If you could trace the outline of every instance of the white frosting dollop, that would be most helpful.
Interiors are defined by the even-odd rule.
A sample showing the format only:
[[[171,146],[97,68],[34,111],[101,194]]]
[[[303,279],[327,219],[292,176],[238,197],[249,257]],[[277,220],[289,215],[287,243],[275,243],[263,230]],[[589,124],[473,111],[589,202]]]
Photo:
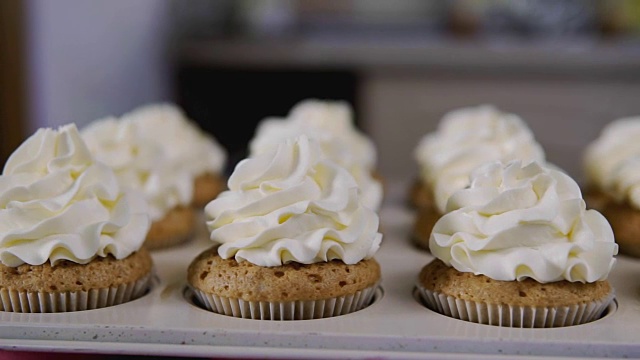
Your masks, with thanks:
[[[113,169],[121,186],[130,187],[142,192],[149,205],[148,209],[151,220],[156,221],[165,216],[167,212],[178,206],[189,206],[192,199],[194,179],[193,175],[183,167],[186,160],[178,161],[171,159],[167,152],[167,146],[161,143],[141,135],[141,131],[133,121],[113,118],[106,118],[92,122],[82,130],[82,136],[91,152],[98,160],[103,162]]]
[[[610,195],[619,202],[627,202],[636,209],[640,209],[640,117],[633,117],[616,120],[605,127],[599,137],[586,148],[584,163],[588,181]]]
[[[155,142],[164,148],[169,160],[176,166],[180,166],[180,171],[187,171],[194,177],[207,173],[220,174],[226,161],[227,156],[226,152],[214,138],[201,130],[196,124],[189,120],[181,109],[171,104],[155,104],[141,107],[123,116],[123,121],[130,121],[138,127],[140,138]]]
[[[602,215],[594,210],[585,210],[585,203],[576,182],[564,173],[550,168],[544,168],[535,162],[525,166],[518,160],[505,165],[498,162],[489,163],[479,168],[472,174],[470,187],[456,192],[449,200],[446,214],[436,223],[430,238],[430,249],[433,255],[460,271],[485,275],[496,280],[508,281],[532,278],[542,283],[566,280],[572,282],[593,282],[606,279],[615,261],[614,256],[618,250],[610,225]]]
[[[318,142],[325,156],[348,170],[355,179],[359,187],[365,205],[377,211],[380,207],[383,196],[383,191],[381,183],[372,177],[376,162],[376,152],[375,147],[371,140],[355,128],[351,109],[346,102],[336,102],[313,100],[307,100],[301,102],[292,108],[287,118],[266,118],[259,125],[255,135],[249,145],[251,157],[263,153],[273,148],[286,139],[304,134]]]
[[[121,189],[112,170],[107,166],[94,160],[79,134],[74,124],[57,129],[41,129],[23,143],[9,158],[0,177],[0,263],[14,267],[23,264],[39,265],[48,261],[53,265],[64,259],[82,264],[88,263],[97,256],[104,257],[111,253],[116,259],[123,259],[140,248],[149,229],[150,223],[144,199],[140,193]]]
[[[536,142],[532,133],[524,121],[516,115],[503,112],[488,104],[483,106],[464,108],[447,113],[440,122],[437,131],[424,135],[416,149],[414,155],[420,167],[420,175],[423,183],[430,185],[433,190],[437,208],[444,214],[448,198],[456,191],[469,185],[469,176],[474,169],[488,161],[502,161],[521,160],[527,163],[532,161],[545,162],[545,156],[542,147]]]
[[[339,259],[349,265],[372,257],[379,247],[382,237],[378,230],[379,219],[376,213],[360,201],[356,182],[349,172],[325,157],[316,142],[303,135],[297,138],[289,139],[255,157],[240,161],[229,180],[229,191],[224,192],[205,207],[212,241],[223,244],[217,250],[224,259],[234,257],[238,261],[248,261],[259,266],[276,266],[292,262],[308,264]]]

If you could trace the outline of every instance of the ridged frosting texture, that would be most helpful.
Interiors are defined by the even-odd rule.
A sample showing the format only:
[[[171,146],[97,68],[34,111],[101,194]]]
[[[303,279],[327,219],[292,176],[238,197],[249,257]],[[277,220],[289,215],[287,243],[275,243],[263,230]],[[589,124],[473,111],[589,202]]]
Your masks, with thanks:
[[[353,264],[372,257],[379,247],[382,237],[378,230],[379,219],[376,213],[360,201],[357,184],[349,172],[325,157],[317,143],[303,135],[299,137],[285,140],[277,146],[259,155],[240,162],[229,179],[229,189],[207,205],[205,209],[212,240],[222,245],[217,249],[221,257],[245,261],[262,266],[276,266],[292,262],[307,264],[339,259],[348,264]]]
[[[91,152],[96,158],[109,166],[115,173],[118,181],[121,185],[133,188],[143,193],[148,205],[148,211],[152,221],[160,220],[172,209],[178,206],[188,206],[192,200],[194,176],[182,166],[188,161],[172,161],[167,153],[167,147],[161,143],[141,135],[141,131],[132,120],[112,118],[105,118],[93,122],[82,130],[82,136]]]
[[[111,254],[118,259],[124,258],[140,248],[147,234],[150,224],[144,199],[140,193],[121,189],[112,170],[107,166],[95,160],[82,140],[75,125],[67,125],[57,130],[41,129],[23,143],[9,158],[0,177],[0,261],[5,265],[14,267],[23,264],[39,265],[49,261],[53,266],[63,259],[82,264],[88,263],[97,256],[103,257]]]
[[[430,238],[430,249],[433,255],[460,271],[485,275],[496,280],[509,281],[531,278],[543,283],[566,280],[572,282],[593,282],[606,279],[615,261],[614,257],[618,249],[610,226],[604,217],[595,210],[586,210],[579,188],[575,181],[562,172],[541,166],[535,162],[524,166],[518,160],[504,165],[498,162],[486,164],[472,174],[470,187],[456,192],[449,200],[447,212],[435,225]]]
[[[439,212],[444,213],[448,198],[457,190],[465,188],[469,183],[469,176],[474,169],[488,161],[499,161],[506,162],[515,160],[544,162],[545,156],[542,147],[536,142],[532,133],[524,121],[516,115],[503,112],[489,105],[464,108],[447,113],[440,122],[437,130],[424,136],[415,151],[414,155],[420,167],[420,175],[423,182],[432,188]]]
[[[589,182],[607,193],[620,202],[627,202],[636,209],[640,209],[640,117],[618,119],[605,127],[599,137],[589,145],[585,153],[584,161],[587,178]]]
[[[171,104],[155,104],[141,107],[123,116],[124,121],[130,121],[138,127],[140,136],[144,139],[158,143],[163,147],[170,161],[181,166],[181,171],[188,171],[193,177],[207,173],[218,174],[222,172],[227,156],[226,152],[214,138],[201,130],[196,124],[189,120],[181,109]]]
[[[264,152],[278,145],[283,140],[304,134],[318,142],[324,154],[333,161],[348,170],[355,179],[360,189],[362,198],[365,205],[375,210],[379,210],[383,196],[382,184],[371,176],[375,169],[377,155],[373,142],[354,127],[352,111],[346,102],[334,101],[305,100],[293,107],[287,118],[266,118],[259,125],[255,135],[250,144],[250,154],[254,156]]]
[[[189,206],[193,195],[194,178],[207,173],[217,174],[221,172],[226,160],[226,153],[212,137],[207,135],[188,119],[180,109],[170,104],[157,104],[142,107],[124,115],[120,119],[111,117],[95,121],[82,130],[82,135],[94,155],[107,164],[115,171],[120,183],[141,190],[149,204],[149,209],[152,220],[156,221],[163,217],[172,209],[178,206]]]

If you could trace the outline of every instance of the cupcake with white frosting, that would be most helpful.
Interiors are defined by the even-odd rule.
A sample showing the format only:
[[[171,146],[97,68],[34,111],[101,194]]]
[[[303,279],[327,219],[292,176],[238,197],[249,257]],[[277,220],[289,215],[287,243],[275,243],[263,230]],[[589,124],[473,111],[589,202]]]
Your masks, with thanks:
[[[430,238],[430,251],[437,259],[422,268],[417,285],[423,299],[429,308],[445,315],[477,323],[516,327],[556,327],[580,324],[598,319],[613,300],[614,291],[606,279],[614,264],[617,248],[611,228],[604,217],[595,210],[586,210],[578,185],[566,174],[534,163],[524,166],[518,160],[508,164],[490,163],[476,170],[472,176],[469,188],[458,191],[449,199],[447,213],[436,223]]]
[[[420,167],[420,181],[413,187],[411,195],[412,201],[418,209],[418,214],[414,229],[414,240],[417,245],[424,248],[428,247],[429,235],[436,220],[446,212],[447,201],[453,193],[469,185],[469,176],[473,170],[488,162],[495,161],[508,162],[514,160],[522,160],[525,164],[533,161],[544,162],[545,156],[542,147],[536,142],[532,133],[526,124],[519,116],[501,111],[492,106],[484,105],[483,106],[464,108],[447,113],[441,120],[437,130],[423,137],[415,151],[415,158]]]
[[[64,312],[99,308],[119,304],[139,297],[147,291],[151,274],[152,262],[148,252],[141,247],[150,225],[146,204],[141,193],[120,187],[113,172],[108,166],[95,160],[79,135],[75,125],[67,125],[56,130],[41,129],[23,143],[9,158],[0,177],[0,310],[18,312]]]
[[[123,121],[133,123],[138,128],[139,134],[144,141],[152,141],[164,148],[165,154],[174,171],[188,174],[192,179],[193,186],[191,200],[191,204],[199,210],[225,189],[225,181],[222,175],[227,156],[226,152],[214,138],[201,130],[197,125],[187,118],[182,110],[172,104],[156,104],[141,107],[123,116]]]
[[[183,112],[176,107],[168,104],[144,106],[120,118],[107,118],[94,121],[82,130],[82,135],[93,154],[112,168],[115,172],[120,183],[125,186],[131,186],[143,192],[148,203],[152,224],[145,246],[150,249],[164,248],[180,244],[190,239],[194,233],[196,217],[193,208],[203,208],[205,204],[217,196],[225,187],[221,174],[226,158],[226,153],[213,138],[205,134],[186,118]]]
[[[195,211],[190,207],[193,191],[193,177],[187,171],[183,171],[178,163],[170,161],[166,149],[159,143],[142,136],[139,128],[133,122],[114,118],[105,118],[93,122],[82,130],[82,136],[93,155],[100,161],[106,164],[113,170],[120,185],[133,188],[143,194],[148,204],[148,212],[152,223],[145,242],[145,247],[152,249],[164,248],[182,243],[191,238],[194,231]]]
[[[258,156],[244,160],[238,164],[228,182],[229,190],[207,205],[205,210],[213,242],[218,245],[200,255],[189,267],[188,280],[200,302],[213,312],[244,318],[282,320],[292,320],[322,318],[344,314],[359,310],[369,304],[380,279],[380,269],[373,257],[380,245],[382,236],[378,231],[379,220],[377,214],[362,203],[356,182],[349,172],[325,157],[318,143],[303,135],[285,141]]]
[[[585,198],[590,206],[602,212],[612,225],[616,240],[622,253],[640,258],[640,140],[640,117],[621,119],[608,124],[597,139],[589,145],[585,153],[584,164],[588,184],[585,193]]]
[[[254,137],[249,144],[250,156],[255,156],[277,146],[281,142],[286,139],[304,134],[318,142],[325,156],[348,170],[357,182],[364,204],[375,211],[379,210],[383,197],[383,188],[381,182],[376,178],[375,169],[377,156],[375,146],[371,140],[354,127],[352,109],[346,102],[336,101],[305,100],[299,103],[292,108],[287,118],[266,118],[259,124]]]

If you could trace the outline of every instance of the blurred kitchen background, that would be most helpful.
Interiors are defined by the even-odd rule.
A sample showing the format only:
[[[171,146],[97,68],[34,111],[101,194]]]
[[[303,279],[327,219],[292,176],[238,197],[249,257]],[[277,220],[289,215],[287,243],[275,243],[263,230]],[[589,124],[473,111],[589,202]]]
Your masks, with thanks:
[[[107,115],[119,115],[147,102],[174,101],[227,148],[234,163],[243,157],[257,122],[267,116],[284,116],[296,102],[309,97],[346,100],[354,106],[358,126],[371,136],[378,146],[380,171],[387,178],[411,178],[418,172],[411,153],[422,135],[434,129],[444,112],[458,107],[490,103],[524,117],[547,152],[549,159],[580,180],[582,176],[580,162],[583,147],[595,138],[604,124],[622,116],[640,115],[640,0],[392,0],[95,0],[0,0],[0,165],[19,143],[39,127],[75,122],[80,126]]]

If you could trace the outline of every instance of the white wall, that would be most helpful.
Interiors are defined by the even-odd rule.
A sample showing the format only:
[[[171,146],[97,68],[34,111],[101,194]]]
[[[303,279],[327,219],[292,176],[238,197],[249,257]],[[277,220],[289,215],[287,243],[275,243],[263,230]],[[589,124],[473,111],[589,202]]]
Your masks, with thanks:
[[[97,1],[75,0],[27,0],[27,7],[29,99],[29,128],[31,132],[41,126],[55,126],[71,122],[81,125],[110,114],[118,115],[146,102],[169,100],[171,95],[168,51],[170,2],[166,0],[103,0]]]

